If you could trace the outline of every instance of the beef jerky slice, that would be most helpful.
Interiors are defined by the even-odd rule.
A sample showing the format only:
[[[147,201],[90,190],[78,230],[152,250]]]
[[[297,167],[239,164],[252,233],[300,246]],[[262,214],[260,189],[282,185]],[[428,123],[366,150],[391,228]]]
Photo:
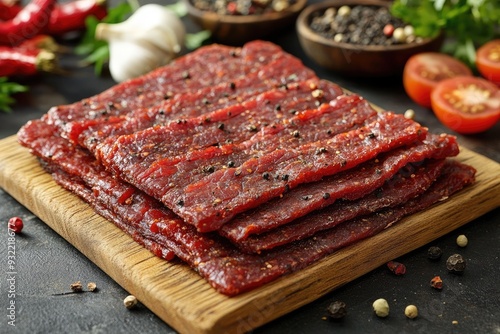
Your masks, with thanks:
[[[178,119],[193,117],[242,102],[253,96],[278,87],[284,87],[295,82],[311,79],[317,80],[313,72],[302,65],[301,61],[285,53],[267,65],[262,64],[259,71],[252,70],[249,74],[232,78],[229,72],[223,72],[227,75],[215,77],[212,85],[207,86],[193,87],[189,90],[185,91],[172,84],[170,88],[173,96],[159,101],[151,107],[138,108],[117,115],[90,119],[80,119],[67,123],[62,134],[73,142],[86,146],[90,149],[99,141],[112,135],[127,134],[156,125],[166,123],[174,118]],[[330,84],[338,93],[340,89],[337,85]],[[195,81],[191,86],[200,83]]]
[[[425,159],[441,159],[458,154],[459,149],[455,136],[428,134],[426,139],[413,145],[392,150],[377,157],[350,170],[325,178],[318,182],[304,184],[278,198],[265,203],[254,209],[243,213],[237,216],[221,228],[220,233],[234,242],[239,242],[245,239],[250,235],[263,233],[290,222],[315,210],[320,209],[332,204],[338,199],[343,198],[353,200],[361,197],[380,187],[385,181],[389,179],[401,168],[409,163],[421,162]]]
[[[218,229],[237,214],[257,206],[279,196],[302,183],[318,181],[322,178],[354,167],[375,157],[379,154],[425,138],[427,131],[417,123],[396,114],[385,112],[379,114],[377,120],[367,126],[337,135],[330,139],[310,143],[294,148],[282,148],[257,158],[247,160],[241,166],[219,170],[185,187],[180,197],[171,202],[162,197],[162,201],[187,222],[204,232],[213,231]]]
[[[325,208],[311,213],[288,224],[262,234],[252,235],[244,240],[231,241],[244,252],[257,253],[309,237],[320,231],[331,228],[345,221],[361,216],[367,215],[385,208],[403,204],[427,190],[439,175],[444,164],[444,159],[441,159],[415,165],[411,163],[399,170],[397,174],[385,182],[383,186],[375,190],[366,196],[356,200],[340,200]]]
[[[97,95],[69,105],[54,107],[44,116],[44,120],[62,127],[66,122],[84,118],[91,118],[107,117],[124,113],[138,108],[151,106],[172,95],[172,88],[175,87],[175,91],[185,91],[208,86],[220,81],[220,78],[233,78],[258,70],[262,64],[266,64],[274,59],[283,55],[283,50],[274,44],[261,41],[255,41],[247,44],[240,48],[229,47],[216,44],[204,47],[177,59],[169,64],[145,75],[119,84]]]
[[[109,140],[99,145],[98,156],[109,167],[108,157],[112,155],[112,161],[119,161],[124,160],[130,165],[150,165],[161,157],[176,157],[184,155],[191,151],[203,149],[212,146],[219,146],[228,143],[238,143],[250,138],[262,127],[280,123],[294,116],[293,110],[313,109],[324,100],[313,95],[318,86],[312,82],[305,82],[288,87],[276,89],[260,94],[245,101],[245,102],[204,114],[198,117],[174,120],[166,125],[153,127],[128,135],[123,135]],[[324,98],[330,100],[334,99],[342,93],[340,89],[328,89],[329,93],[324,93]]]

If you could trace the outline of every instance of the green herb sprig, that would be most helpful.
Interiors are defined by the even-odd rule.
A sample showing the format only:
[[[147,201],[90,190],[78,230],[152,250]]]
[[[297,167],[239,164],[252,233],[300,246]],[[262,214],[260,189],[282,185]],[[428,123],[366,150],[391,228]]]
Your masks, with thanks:
[[[11,112],[12,110],[10,106],[16,102],[12,95],[17,93],[26,92],[28,89],[28,87],[17,83],[8,81],[9,79],[6,77],[0,77],[0,110],[7,112]]]
[[[109,9],[107,16],[100,21],[95,16],[89,16],[86,20],[86,30],[79,45],[75,49],[75,54],[86,56],[83,60],[83,65],[94,64],[95,74],[99,76],[102,72],[103,67],[109,58],[109,48],[107,42],[98,40],[95,37],[95,33],[97,25],[102,22],[111,24],[123,22],[132,12],[132,6],[127,2],[126,2]]]
[[[75,49],[75,53],[86,57],[81,61],[85,65],[89,65],[94,64],[94,69],[97,76],[101,75],[104,64],[109,61],[109,44],[105,41],[96,40],[95,33],[97,25],[102,22],[110,24],[119,23],[124,21],[139,7],[135,0],[128,0],[128,1],[108,10],[108,15],[100,21],[94,17],[88,17],[86,21],[86,31],[80,43]],[[212,34],[208,31],[204,30],[196,33],[187,33],[185,43],[187,50],[193,50],[199,47],[209,39]],[[181,0],[177,2],[166,6],[180,17],[184,17],[187,13],[187,9],[185,5]]]
[[[475,62],[476,48],[490,40],[499,36],[500,18],[500,0],[395,0],[391,6],[391,13],[414,27],[415,34],[422,37],[434,37],[443,32],[447,38],[447,42],[444,46],[443,51],[450,54],[472,66]]]

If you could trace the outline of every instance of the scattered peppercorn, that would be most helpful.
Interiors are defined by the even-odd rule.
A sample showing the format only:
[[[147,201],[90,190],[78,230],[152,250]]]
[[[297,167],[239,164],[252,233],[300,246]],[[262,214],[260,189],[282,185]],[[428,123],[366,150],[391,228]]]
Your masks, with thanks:
[[[462,255],[458,254],[453,254],[448,258],[446,262],[446,266],[449,272],[457,274],[462,274],[466,267],[466,262]]]
[[[405,316],[409,318],[409,319],[413,319],[417,317],[418,315],[418,308],[414,305],[408,305],[405,309]]]
[[[412,109],[407,109],[404,114],[404,117],[407,119],[414,119],[415,117],[415,111]]]
[[[441,290],[443,286],[443,282],[440,276],[435,276],[435,277],[431,279],[430,283],[431,287],[436,289]]]
[[[383,32],[385,36],[389,38],[392,37],[394,30],[394,26],[391,24],[386,24],[383,29]]]
[[[88,291],[93,292],[95,292],[97,289],[97,287],[96,283],[93,282],[89,282],[87,285],[87,287]]]
[[[386,299],[381,298],[376,300],[375,300],[372,305],[375,313],[378,317],[382,317],[383,318],[388,316],[389,314],[389,305]]]
[[[123,301],[124,305],[127,309],[133,309],[135,306],[136,308],[137,302],[138,302],[136,297],[132,295],[128,295]]]
[[[79,281],[75,282],[70,285],[70,289],[74,292],[76,293],[83,292],[83,288],[81,283],[82,282]]]
[[[316,155],[319,155],[327,152],[327,149],[325,147],[321,147],[317,149],[316,150]]]
[[[336,320],[341,319],[345,317],[347,313],[346,305],[344,302],[340,301],[335,301],[330,304],[327,309],[329,317]]]
[[[257,1],[233,0],[222,1],[202,0],[193,0],[192,2],[193,6],[200,10],[214,12],[220,15],[258,15],[275,12],[281,12],[285,11],[297,1],[293,0]]]
[[[466,236],[464,235],[459,235],[456,240],[457,245],[460,247],[466,247],[468,243],[468,240]]]
[[[20,233],[22,230],[24,226],[23,221],[20,217],[13,217],[9,219],[8,224],[8,228],[14,232],[15,233]]]
[[[428,250],[428,258],[432,260],[436,260],[440,259],[442,255],[442,251],[439,247],[435,246],[431,246]]]
[[[387,266],[391,272],[392,272],[396,275],[404,275],[406,272],[406,267],[404,264],[394,261],[389,261],[387,264]]]
[[[420,42],[422,39],[415,36],[413,27],[407,25],[401,20],[391,15],[390,10],[384,6],[357,5],[351,7],[347,6],[343,6],[337,9],[333,7],[328,8],[323,12],[319,11],[314,13],[310,25],[311,29],[325,38],[334,40],[335,42],[362,45],[390,45],[407,43]]]

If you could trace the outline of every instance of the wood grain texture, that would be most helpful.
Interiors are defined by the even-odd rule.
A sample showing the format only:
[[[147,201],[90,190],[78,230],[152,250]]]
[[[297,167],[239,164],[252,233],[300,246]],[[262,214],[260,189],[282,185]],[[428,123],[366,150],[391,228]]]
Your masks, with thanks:
[[[438,204],[425,211],[408,217],[396,225],[373,237],[341,250],[299,272],[286,276],[263,287],[230,299],[216,292],[190,268],[176,261],[169,263],[156,257],[133,241],[129,236],[98,215],[84,202],[59,186],[39,166],[35,157],[17,143],[16,138],[12,136],[0,141],[0,186],[4,189],[58,233],[161,318],[181,333],[244,333],[306,304],[393,259],[411,251],[477,218],[500,205],[500,164],[463,148],[457,159],[477,168],[477,182],[449,199]]]

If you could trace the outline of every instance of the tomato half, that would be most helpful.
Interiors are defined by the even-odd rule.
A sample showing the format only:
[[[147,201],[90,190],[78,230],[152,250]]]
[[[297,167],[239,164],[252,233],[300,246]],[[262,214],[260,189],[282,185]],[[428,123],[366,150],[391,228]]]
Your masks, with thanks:
[[[478,77],[464,76],[460,76],[440,81],[431,94],[432,108],[438,119],[447,127],[459,133],[465,134],[469,134],[482,132],[490,128],[500,120],[500,91],[497,86],[486,80]]]
[[[461,75],[468,75],[472,76],[472,71],[465,64],[454,58],[445,54],[430,52],[416,54],[410,58],[405,65],[403,73],[403,84],[406,92],[413,101],[424,107],[431,107],[431,93],[439,81]]]
[[[480,47],[477,51],[476,56],[476,65],[478,70],[481,74],[484,77],[488,80],[493,82],[500,87],[500,38],[489,42]]]

